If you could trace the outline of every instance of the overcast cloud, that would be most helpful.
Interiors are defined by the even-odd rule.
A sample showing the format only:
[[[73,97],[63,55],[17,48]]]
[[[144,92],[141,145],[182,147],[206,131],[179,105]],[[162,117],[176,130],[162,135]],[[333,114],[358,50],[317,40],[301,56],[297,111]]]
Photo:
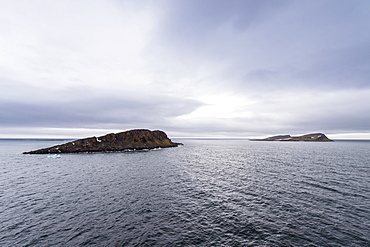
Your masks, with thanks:
[[[163,129],[171,136],[250,137],[278,134],[301,134],[313,132],[324,132],[335,137],[345,133],[357,133],[356,137],[370,137],[370,2],[339,0],[242,0],[238,1],[220,0],[170,0],[166,1],[74,0],[47,1],[43,0],[0,0],[0,137],[80,137],[137,128]]]

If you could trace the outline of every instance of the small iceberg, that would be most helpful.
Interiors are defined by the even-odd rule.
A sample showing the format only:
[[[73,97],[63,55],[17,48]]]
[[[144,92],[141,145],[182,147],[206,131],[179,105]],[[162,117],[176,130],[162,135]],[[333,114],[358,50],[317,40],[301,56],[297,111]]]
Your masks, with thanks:
[[[48,158],[61,158],[61,155],[57,154],[52,155],[48,156]]]

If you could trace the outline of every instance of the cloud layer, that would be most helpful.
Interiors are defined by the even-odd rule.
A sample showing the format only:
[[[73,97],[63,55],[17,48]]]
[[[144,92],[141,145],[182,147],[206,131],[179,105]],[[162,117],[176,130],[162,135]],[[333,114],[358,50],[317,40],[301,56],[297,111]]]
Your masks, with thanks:
[[[0,83],[2,90],[0,97],[0,136],[41,135],[76,135],[76,129],[87,132],[140,128],[162,129],[176,136],[222,136],[245,137],[284,133],[295,134],[322,131],[330,134],[355,132],[370,133],[370,83],[368,79],[370,74],[370,19],[369,15],[370,3],[363,1],[327,0],[323,1],[221,0],[139,1],[95,0],[29,1],[0,1]]]

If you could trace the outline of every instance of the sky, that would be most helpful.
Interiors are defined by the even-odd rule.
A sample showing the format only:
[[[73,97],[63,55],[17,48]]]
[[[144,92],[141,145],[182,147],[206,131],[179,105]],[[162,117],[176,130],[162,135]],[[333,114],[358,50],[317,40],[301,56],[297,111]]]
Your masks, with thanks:
[[[0,138],[36,137],[77,138],[141,128],[164,130],[170,137],[223,137],[250,138],[284,134],[293,135],[322,132],[333,138],[370,138],[370,1],[360,0],[135,0],[118,0],[0,0]]]

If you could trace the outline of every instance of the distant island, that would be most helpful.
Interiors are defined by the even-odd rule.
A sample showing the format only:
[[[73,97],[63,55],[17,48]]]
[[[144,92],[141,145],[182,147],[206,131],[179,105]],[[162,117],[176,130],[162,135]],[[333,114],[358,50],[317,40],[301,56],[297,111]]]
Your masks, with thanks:
[[[50,147],[22,153],[25,154],[47,154],[70,153],[93,152],[107,152],[131,150],[137,150],[161,148],[176,147],[183,144],[179,143],[175,143],[170,140],[165,132],[159,130],[135,129],[136,130],[131,130],[114,134],[113,133],[98,137],[92,137],[76,140],[63,144]]]
[[[308,134],[299,136],[281,135],[274,136],[263,139],[251,139],[251,141],[292,141],[319,142],[330,142],[334,141],[330,139],[324,134],[322,133],[314,133],[312,134]]]

